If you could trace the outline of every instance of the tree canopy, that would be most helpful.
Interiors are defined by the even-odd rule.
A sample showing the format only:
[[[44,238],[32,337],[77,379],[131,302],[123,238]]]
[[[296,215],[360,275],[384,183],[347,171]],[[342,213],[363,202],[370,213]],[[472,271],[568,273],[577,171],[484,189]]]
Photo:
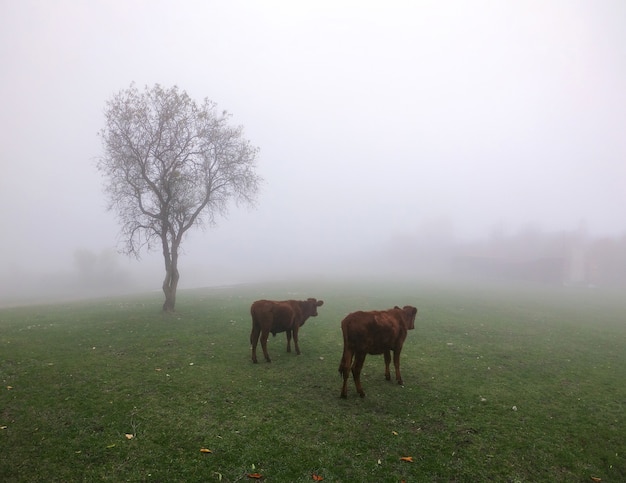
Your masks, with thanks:
[[[166,89],[157,84],[141,91],[133,83],[129,88],[118,92],[105,105],[105,127],[100,131],[105,153],[97,162],[97,167],[105,179],[105,188],[109,202],[108,208],[116,213],[121,225],[121,237],[124,253],[138,257],[143,249],[150,250],[158,246],[162,248],[166,273],[163,285],[165,299],[163,311],[173,311],[179,277],[178,266],[179,248],[189,228],[215,223],[217,216],[226,214],[231,202],[254,204],[261,180],[255,170],[258,151],[243,135],[243,127],[230,125],[230,115],[225,111],[219,111],[215,103],[207,99],[198,104],[176,86]]]

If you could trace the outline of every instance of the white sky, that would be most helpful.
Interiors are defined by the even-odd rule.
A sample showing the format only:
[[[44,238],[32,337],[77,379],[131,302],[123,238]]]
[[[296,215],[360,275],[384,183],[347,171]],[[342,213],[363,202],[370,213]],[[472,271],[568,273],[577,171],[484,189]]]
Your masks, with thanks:
[[[189,233],[182,273],[228,266],[254,259],[279,257],[296,266],[304,256],[318,261],[333,252],[339,256],[382,244],[395,234],[414,233],[428,220],[447,218],[460,238],[486,236],[497,222],[514,231],[531,222],[547,230],[573,230],[582,222],[595,234],[617,235],[626,233],[626,2],[620,0],[492,2],[488,1],[312,1],[0,0],[0,221],[0,269],[61,269],[71,264],[75,249],[99,251],[116,246],[118,226],[106,203],[93,159],[103,153],[99,137],[105,101],[134,81],[139,85],[177,85],[198,100],[208,97],[233,114],[233,122],[244,125],[246,136],[261,149],[257,172],[266,180],[256,210],[236,209],[214,229]],[[162,269],[159,253],[140,262]]]

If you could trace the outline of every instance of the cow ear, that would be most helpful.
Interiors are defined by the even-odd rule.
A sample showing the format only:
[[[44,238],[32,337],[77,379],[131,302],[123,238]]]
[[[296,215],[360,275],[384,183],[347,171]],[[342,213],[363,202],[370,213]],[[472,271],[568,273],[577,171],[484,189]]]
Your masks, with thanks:
[[[322,306],[324,303],[324,301],[322,300],[318,300],[317,302],[317,306]]]

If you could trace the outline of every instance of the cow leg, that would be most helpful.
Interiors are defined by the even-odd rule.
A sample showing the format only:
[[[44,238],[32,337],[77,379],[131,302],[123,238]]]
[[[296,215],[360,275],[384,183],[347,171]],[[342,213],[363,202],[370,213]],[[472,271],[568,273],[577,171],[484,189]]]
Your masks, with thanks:
[[[293,331],[293,335],[295,350],[297,355],[300,355],[301,353],[299,348],[298,339],[298,327],[295,327]]]
[[[384,351],[385,372],[385,379],[389,381],[390,379],[390,369],[391,355],[389,350]]]
[[[361,398],[366,397],[364,392],[361,384],[360,377],[361,372],[364,362],[366,356],[366,352],[357,352],[355,355],[355,360],[352,368],[352,372],[357,392],[358,392]]]
[[[349,350],[345,349],[339,366],[339,371],[343,378],[343,384],[340,396],[342,398],[347,398],[347,385],[350,373],[350,368],[352,364],[353,353]]]
[[[250,337],[250,341],[252,348],[252,359],[253,363],[258,363],[257,359],[256,350],[259,338],[260,332],[260,328],[255,326],[253,326]]]
[[[400,371],[400,349],[396,350],[394,350],[394,356],[393,356],[395,371],[396,379],[398,383],[398,384],[403,385],[403,382]]]
[[[268,353],[267,346],[267,342],[269,334],[269,330],[267,331],[264,330],[261,334],[261,344],[264,355],[265,358],[267,362],[271,362],[271,360]]]
[[[287,352],[290,353],[291,351],[291,346],[292,332],[291,330],[287,330],[286,332],[287,344]]]

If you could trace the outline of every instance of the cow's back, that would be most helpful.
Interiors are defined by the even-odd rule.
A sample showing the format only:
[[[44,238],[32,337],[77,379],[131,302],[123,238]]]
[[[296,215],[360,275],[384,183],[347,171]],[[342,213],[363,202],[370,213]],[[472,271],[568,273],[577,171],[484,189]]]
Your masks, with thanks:
[[[251,314],[253,322],[266,330],[270,330],[272,333],[283,332],[291,327],[293,318],[293,309],[290,301],[281,301],[259,300],[253,303],[251,307]]]
[[[286,301],[284,302],[277,302],[273,307],[273,319],[271,331],[274,333],[283,332],[287,330],[292,329],[295,323],[294,320],[295,313],[291,301]]]
[[[352,351],[359,352],[366,352],[372,354],[380,354],[396,346],[400,339],[403,339],[402,334],[406,335],[406,330],[403,331],[400,321],[392,311],[359,311],[350,314],[344,318],[341,325],[344,337],[344,342]]]
[[[258,300],[253,302],[250,309],[251,316],[254,323],[260,323],[260,321],[266,319],[271,316],[272,312],[272,306],[273,302],[268,300]]]

